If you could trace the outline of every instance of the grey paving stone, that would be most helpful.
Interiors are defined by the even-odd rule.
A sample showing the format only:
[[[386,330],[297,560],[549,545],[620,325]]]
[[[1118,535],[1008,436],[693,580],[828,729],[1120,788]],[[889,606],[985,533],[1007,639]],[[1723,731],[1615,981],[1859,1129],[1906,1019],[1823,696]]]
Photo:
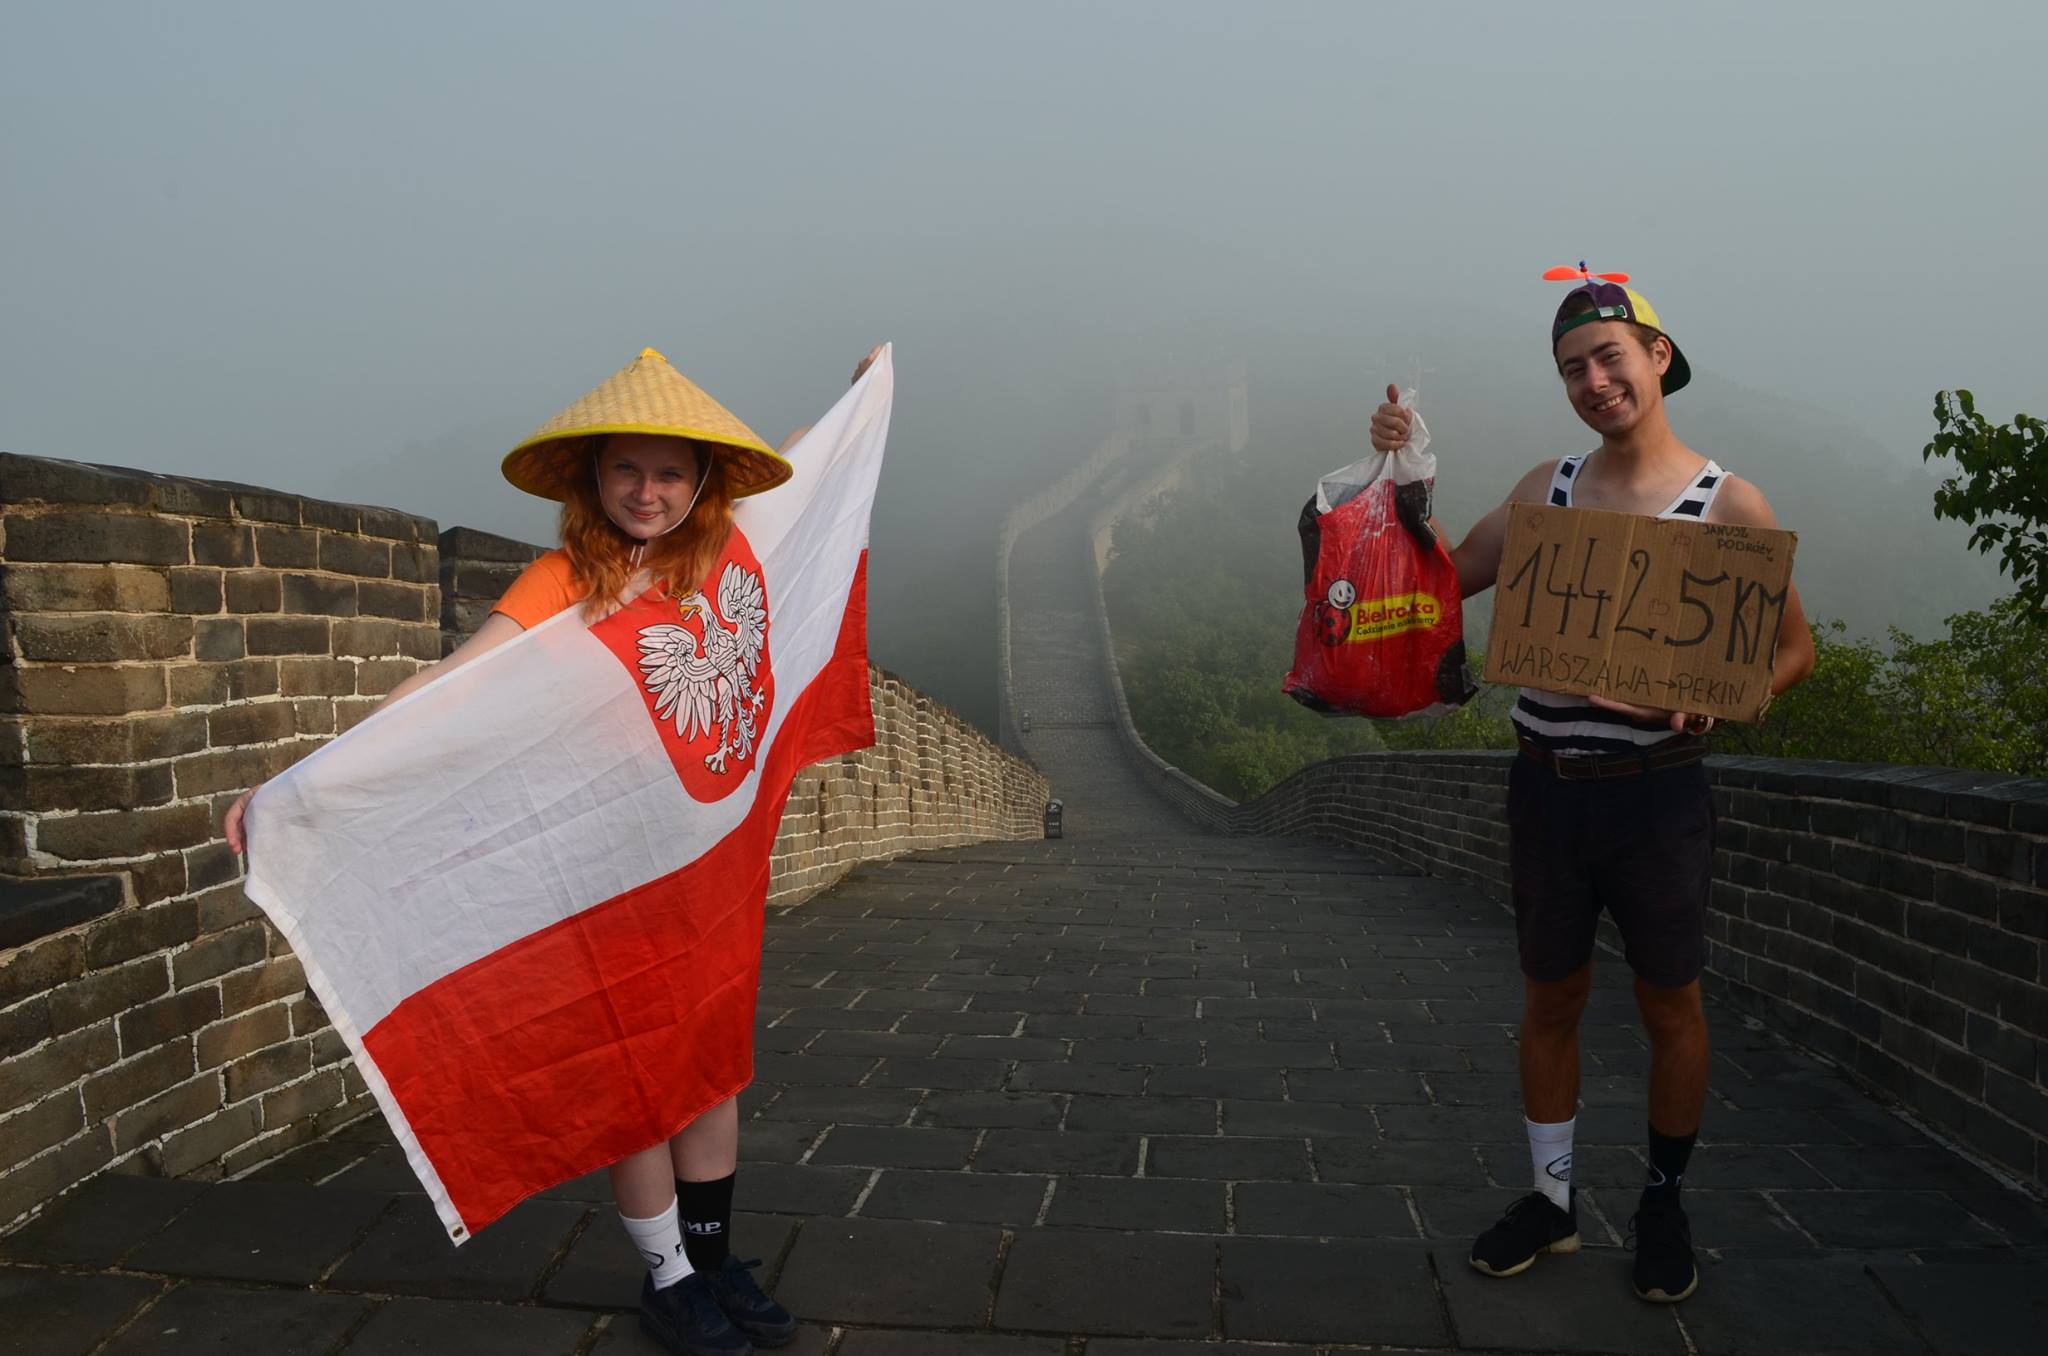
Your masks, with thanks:
[[[1988,1244],[2002,1241],[1999,1236],[1965,1212],[1955,1201],[1937,1193],[1910,1191],[1785,1191],[1772,1193],[1774,1200],[1826,1248],[1908,1248],[1938,1242],[1949,1246]]]
[[[892,1169],[883,1172],[861,1205],[861,1217],[912,1219],[952,1223],[991,1223],[1029,1226],[1036,1218],[1046,1195],[1047,1177]]]
[[[1205,1042],[1204,1067],[1224,1069],[1243,1068],[1334,1069],[1336,1060],[1331,1045],[1299,1041],[1233,1040],[1210,1040]]]
[[[1314,1348],[1291,1344],[1219,1342],[1200,1342],[1146,1339],[1096,1338],[1089,1341],[1090,1356],[1314,1356]]]
[[[2015,1243],[2025,1247],[2040,1247],[2048,1244],[2048,1209],[2018,1191],[2002,1188],[1983,1191],[1953,1191],[1945,1193],[1975,1217],[1990,1224]]]
[[[1518,1346],[1553,1352],[1619,1353],[1623,1356],[1654,1356],[1687,1350],[1674,1313],[1683,1306],[1645,1304],[1634,1295],[1630,1278],[1631,1257],[1618,1249],[1587,1249],[1572,1255],[1543,1257],[1532,1270],[1514,1278],[1495,1278],[1474,1270],[1462,1250],[1441,1248],[1433,1252],[1445,1300],[1460,1346],[1485,1348]]]
[[[481,1230],[459,1248],[450,1242],[432,1207],[424,1197],[406,1197],[386,1214],[327,1281],[334,1290],[420,1295],[448,1299],[516,1301],[529,1297],[544,1269],[555,1259],[591,1208],[577,1201],[529,1200]]]
[[[1376,1117],[1385,1113],[1377,1109],[1369,1112],[1364,1107],[1327,1101],[1297,1101],[1279,1102],[1226,1099],[1222,1104],[1225,1134],[1248,1136],[1355,1136],[1374,1133]]]
[[[1528,1191],[1526,1187],[1494,1188],[1418,1185],[1409,1192],[1423,1221],[1424,1237],[1434,1240],[1443,1240],[1467,1247],[1478,1234],[1501,1218],[1509,1206]],[[1597,1199],[1605,1209],[1606,1195],[1581,1188],[1578,1192],[1580,1235],[1589,1243],[1604,1241],[1592,1205]],[[1627,1218],[1626,1208],[1615,1222],[1619,1227]]]
[[[591,1356],[672,1356],[671,1349],[648,1336],[635,1317],[621,1315],[613,1320],[590,1347]],[[834,1330],[828,1325],[800,1324],[797,1335],[786,1345],[775,1349],[777,1356],[825,1356]]]
[[[923,1126],[952,1127],[988,1127],[1050,1129],[1060,1124],[1066,1095],[957,1091],[936,1091],[928,1094],[918,1110],[916,1124]]]
[[[1797,1155],[1821,1173],[1834,1186],[1853,1189],[1919,1190],[1980,1190],[1997,1187],[1996,1180],[1954,1152],[1930,1144],[1924,1147],[1815,1145],[1802,1148]],[[1694,1180],[1689,1170],[1687,1182]]]
[[[1211,1331],[1215,1244],[1202,1238],[1038,1229],[1017,1236],[1006,1259],[995,1309],[996,1328],[1087,1334],[1185,1337],[1206,1335]]]
[[[792,1120],[814,1124],[858,1123],[892,1125],[905,1124],[924,1096],[914,1089],[801,1087],[789,1089],[762,1113],[765,1119]]]
[[[1390,1344],[1437,1347],[1451,1344],[1423,1250],[1352,1242],[1319,1243],[1273,1239],[1227,1239],[1222,1244],[1221,1274],[1224,1337],[1249,1340]]]
[[[1774,1356],[1792,1349],[1815,1356],[1882,1356],[1887,1353],[1923,1353],[1926,1349],[1897,1314],[1863,1266],[1852,1260],[1701,1260],[1699,1289],[1681,1308],[1680,1318],[1700,1349],[1718,1356]]]
[[[1104,1228],[1140,1232],[1154,1231],[1221,1234],[1226,1228],[1225,1188],[1223,1183],[1181,1179],[1140,1179],[1121,1177],[1067,1177],[1058,1182],[1046,1220],[1048,1226]]]
[[[1012,1067],[1006,1061],[933,1058],[892,1058],[884,1060],[866,1082],[870,1088],[911,1088],[959,1091],[994,1091],[1003,1087]]]
[[[1403,1106],[1375,1107],[1375,1116],[1386,1138],[1395,1139],[1485,1143],[1496,1142],[1522,1131],[1522,1114],[1514,1108]],[[1580,1143],[1599,1142],[1582,1130],[1577,1136]],[[1579,1119],[1583,1127],[1587,1118],[1582,1115]],[[1641,1138],[1639,1130],[1633,1138]]]
[[[1420,1076],[1413,1072],[1389,1070],[1347,1070],[1290,1068],[1286,1078],[1288,1098],[1299,1101],[1343,1103],[1353,1105],[1416,1105],[1428,1103],[1429,1098]]]
[[[757,1053],[755,1060],[756,1078],[789,1086],[851,1086],[860,1082],[877,1065],[877,1058],[865,1056],[832,1056],[800,1054]]]
[[[321,1356],[337,1347],[341,1338],[370,1306],[362,1297],[318,1294],[294,1290],[262,1290],[200,1284],[179,1285],[126,1328],[104,1350],[104,1356],[172,1356],[186,1352],[260,1352],[267,1356]]]
[[[1583,1189],[1598,1186],[1620,1200],[1622,1194],[1640,1188],[1646,1177],[1645,1161],[1634,1150],[1617,1146],[1574,1146],[1573,1178]],[[1528,1190],[1533,1180],[1533,1164],[1525,1137],[1518,1143],[1475,1146],[1492,1181],[1513,1190]],[[1703,1151],[1696,1151],[1686,1175],[1686,1182],[1715,1187],[1743,1185],[1727,1182],[1716,1173],[1700,1173],[1710,1156]],[[1723,1153],[1745,1153],[1749,1151],[1729,1149]]]
[[[548,1304],[626,1310],[636,1308],[646,1264],[612,1210],[593,1217],[561,1263],[546,1278],[543,1297]],[[780,1261],[800,1223],[784,1217],[740,1213],[733,1216],[732,1252],[742,1259],[762,1258],[764,1266],[754,1272],[758,1282],[773,1293]]]
[[[1217,1103],[1208,1099],[1186,1098],[1125,1098],[1078,1095],[1072,1097],[1065,1123],[1067,1128],[1077,1130],[1136,1132],[1146,1134],[1191,1134],[1214,1133],[1218,1123]]]
[[[245,1180],[317,1183],[339,1174],[371,1151],[372,1146],[359,1141],[329,1139],[316,1141],[277,1158],[248,1174]]]
[[[777,1298],[808,1321],[919,1327],[980,1327],[987,1317],[1001,1232],[990,1226],[942,1225],[893,1220],[847,1219],[808,1221],[803,1228],[778,1281]]]
[[[1235,1232],[1240,1235],[1298,1236],[1350,1238],[1415,1239],[1420,1233],[1398,1188],[1391,1186],[1290,1182],[1244,1182],[1234,1186]]]
[[[1232,1098],[1279,1100],[1286,1096],[1285,1073],[1279,1069],[1225,1069],[1185,1066],[1160,1066],[1152,1069],[1145,1085],[1146,1094],[1153,1097]]]
[[[1141,1142],[1138,1135],[1067,1130],[1045,1131],[996,1128],[987,1131],[973,1160],[977,1172],[1037,1172],[1129,1175],[1137,1170]]]
[[[164,1281],[146,1277],[77,1274],[34,1267],[0,1266],[0,1314],[5,1316],[7,1332],[0,1336],[0,1350],[27,1356],[82,1356],[100,1344],[106,1336],[166,1287]]]
[[[735,1197],[753,1211],[778,1214],[831,1216],[845,1214],[869,1182],[870,1172],[858,1167],[787,1164],[750,1164],[735,1186]]]
[[[1005,1085],[1011,1091],[1080,1093],[1127,1096],[1138,1096],[1144,1091],[1148,1074],[1143,1066],[1034,1062],[1017,1064]]]
[[[793,1163],[802,1159],[823,1132],[822,1126],[798,1122],[757,1118],[743,1123],[738,1149],[739,1163]],[[609,1200],[609,1174],[602,1169],[588,1176],[603,1181],[606,1194],[596,1197],[578,1196],[573,1198]]]
[[[2039,1356],[2042,1334],[2048,1331],[2048,1263],[2036,1261],[2023,1267],[1954,1265],[1874,1265],[1871,1273],[1941,1356]]]
[[[0,1259],[90,1267],[108,1267],[192,1203],[206,1188],[204,1183],[103,1172],[46,1209],[25,1227],[0,1239]]]
[[[291,1183],[224,1182],[212,1185],[176,1218],[130,1254],[124,1265],[131,1270],[246,1281],[309,1284],[335,1262],[385,1209],[391,1196]]]
[[[1767,1195],[1759,1192],[1694,1189],[1689,1173],[1683,1200],[1697,1247],[1778,1253],[1811,1253],[1814,1245]],[[1625,1228],[1627,1215],[1635,1209],[1639,1193],[1611,1190],[1603,1194],[1604,1202],[1622,1212],[1613,1222]]]
[[[815,1037],[806,1048],[806,1053],[816,1055],[919,1058],[933,1055],[943,1038],[934,1034],[841,1030],[824,1032]]]
[[[400,1297],[384,1304],[346,1344],[348,1356],[401,1356],[405,1353],[491,1352],[493,1356],[570,1356],[598,1320],[591,1314],[534,1307]]]
[[[844,1125],[833,1127],[809,1157],[812,1165],[847,1165],[902,1168],[963,1169],[973,1151],[977,1136],[974,1130]]]
[[[1190,1177],[1224,1181],[1267,1180],[1309,1180],[1311,1173],[1307,1143],[1299,1138],[1253,1138],[1234,1136],[1159,1136],[1148,1139],[1146,1170],[1147,1177]]]
[[[1063,1339],[981,1333],[866,1330],[848,1330],[838,1347],[838,1356],[1065,1356],[1067,1346]]]
[[[1390,1141],[1367,1137],[1315,1137],[1311,1141],[1316,1176],[1323,1181],[1368,1184],[1410,1185],[1422,1183],[1470,1186],[1481,1180],[1481,1161],[1472,1146],[1458,1143],[1435,1144],[1415,1141]],[[1520,1168],[1525,1174],[1529,1165],[1526,1151],[1520,1151]]]
[[[333,1189],[381,1194],[422,1193],[424,1189],[406,1159],[404,1152],[395,1144],[374,1147],[359,1160],[322,1185]]]
[[[550,1188],[539,1194],[538,1199],[587,1203],[610,1203],[613,1198],[608,1170],[598,1169]]]

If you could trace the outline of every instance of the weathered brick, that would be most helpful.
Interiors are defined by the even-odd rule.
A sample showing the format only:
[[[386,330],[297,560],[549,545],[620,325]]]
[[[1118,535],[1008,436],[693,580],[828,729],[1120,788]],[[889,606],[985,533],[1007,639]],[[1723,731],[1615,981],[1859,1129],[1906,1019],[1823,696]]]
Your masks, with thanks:
[[[435,547],[414,543],[399,543],[392,548],[391,563],[391,574],[394,579],[410,582],[432,582],[438,579],[438,559]]]
[[[58,1033],[84,1028],[167,992],[169,988],[168,967],[161,957],[152,956],[92,973],[55,987],[48,995],[49,1022]]]
[[[163,565],[186,564],[191,558],[190,533],[186,523],[143,515],[58,511],[31,517],[8,514],[5,520],[5,536],[9,560]]]
[[[1965,864],[1972,870],[2026,884],[2031,878],[2030,843],[2025,837],[1991,830],[1971,828],[1965,837]]]
[[[4,480],[8,502],[35,502],[66,505],[147,507],[151,501],[149,482],[139,474],[129,470],[59,459],[0,453],[0,480]]]
[[[304,617],[252,617],[247,624],[247,649],[253,655],[328,654],[330,622],[326,618]]]
[[[417,661],[409,659],[364,660],[356,666],[356,681],[358,690],[365,695],[384,695],[401,682],[418,672],[421,666]]]
[[[260,1105],[252,1101],[244,1105],[227,1107],[211,1117],[166,1136],[156,1156],[155,1165],[164,1176],[181,1177],[193,1175],[206,1165],[215,1163],[230,1151],[254,1137],[260,1130]]]
[[[176,992],[125,1012],[118,1019],[122,1050],[131,1053],[154,1047],[192,1033],[223,1016],[221,993],[218,987],[211,984]]]
[[[391,543],[383,540],[331,533],[322,533],[319,545],[319,568],[328,572],[375,579],[388,579],[391,573]]]
[[[290,1010],[293,1034],[302,1035],[331,1028],[330,1020],[314,995],[310,991],[291,1001]]]
[[[337,733],[345,733],[372,713],[381,700],[378,696],[335,699],[335,721]]]
[[[86,934],[86,962],[93,968],[109,966],[190,941],[197,935],[197,913],[195,900],[183,899],[143,908],[130,909],[93,926]]]
[[[437,526],[431,519],[391,509],[371,506],[360,506],[360,531],[366,535],[383,537],[402,542],[435,542],[437,535]]]
[[[335,730],[334,704],[332,698],[310,697],[295,700],[292,704],[295,733],[302,735],[318,736],[334,734]]]
[[[225,575],[225,598],[228,611],[235,614],[274,613],[280,610],[282,589],[280,576],[275,572],[259,569],[229,570]]]
[[[437,661],[442,656],[441,637],[438,626],[430,624],[404,627],[400,632],[399,653],[404,657],[431,662]]]
[[[218,1074],[206,1073],[170,1089],[116,1116],[111,1124],[116,1152],[123,1152],[197,1122],[219,1110],[223,1104]]]
[[[381,620],[353,619],[335,621],[332,625],[333,655],[347,657],[367,657],[394,656],[401,653],[401,639],[405,629],[395,622]]]
[[[280,1043],[293,1036],[287,1003],[277,1002],[235,1015],[201,1029],[197,1034],[197,1066],[202,1069],[214,1068],[252,1052]]]
[[[263,1093],[312,1071],[309,1040],[295,1040],[262,1049],[229,1063],[224,1069],[228,1100],[233,1103]]]
[[[296,527],[265,527],[255,528],[255,542],[257,562],[271,569],[294,569],[311,568],[317,565],[319,533],[315,530]]]
[[[200,982],[214,979],[227,972],[260,962],[267,956],[267,940],[264,927],[260,923],[250,922],[212,936],[203,936],[171,958],[174,985],[181,989]]]
[[[197,565],[225,567],[247,566],[254,563],[252,530],[247,525],[222,523],[202,523],[192,526],[191,561]]]
[[[56,717],[32,717],[24,722],[25,747],[29,761],[41,763],[119,763],[170,757],[206,747],[206,724],[203,714],[166,712],[132,716],[114,721]]]
[[[258,965],[222,976],[221,987],[226,1012],[232,1014],[295,995],[305,989],[304,971],[296,957],[284,955]]]
[[[219,666],[204,664],[181,666],[170,670],[168,696],[169,703],[180,708],[209,707],[222,705],[229,700],[229,678]]]
[[[161,764],[134,766],[83,765],[77,766],[31,764],[19,770],[18,791],[23,798],[21,803],[39,811],[125,809],[159,805],[171,799],[173,788],[168,766]]]
[[[198,616],[218,613],[223,609],[224,592],[222,571],[216,568],[204,567],[173,568],[170,572],[170,609],[179,613]]]
[[[354,579],[320,574],[290,573],[282,576],[282,610],[288,613],[338,617],[353,616],[357,610],[357,583]]]
[[[203,892],[195,897],[199,920],[199,931],[203,934],[221,931],[241,922],[261,918],[260,911],[247,898],[241,886],[237,885],[220,887]]]
[[[75,1089],[66,1089],[0,1121],[0,1164],[15,1164],[55,1146],[83,1130],[85,1122],[80,1096]]]
[[[360,530],[362,508],[357,505],[309,499],[302,503],[302,520],[308,525],[324,528],[330,531],[353,535]]]
[[[26,615],[15,618],[15,637],[18,655],[30,661],[75,664],[91,664],[181,657],[190,653],[194,623],[188,618],[171,615],[142,615],[104,613],[76,615]]]
[[[174,765],[178,796],[197,797],[230,790],[240,792],[256,785],[268,776],[267,753],[262,748],[239,747],[210,750],[179,759]]]
[[[84,964],[82,937],[74,931],[40,939],[0,953],[0,1008],[4,1008],[32,994],[49,992],[82,975]]]
[[[185,875],[185,889],[192,891],[207,889],[235,882],[242,877],[240,858],[225,842],[216,840],[184,851]]]
[[[0,1062],[0,1116],[55,1091],[77,1083],[88,1074],[113,1062],[119,1055],[112,1021],[54,1038],[31,1051]]]
[[[261,697],[277,695],[279,686],[278,659],[253,658],[229,662],[222,666],[227,682],[228,700],[232,702],[248,701]]]
[[[37,849],[64,860],[82,862],[135,857],[189,846],[209,838],[209,817],[203,805],[179,804],[131,810],[86,813],[41,819],[37,826]]]
[[[294,497],[255,487],[235,486],[235,512],[237,516],[258,522],[294,525],[300,523],[302,501]]]
[[[321,1068],[331,1064],[338,1064],[350,1058],[346,1043],[338,1032],[330,1026],[320,1030],[311,1038],[310,1047],[313,1068]]]
[[[152,488],[151,505],[159,512],[175,516],[227,518],[233,514],[232,494],[224,487],[213,483],[151,473],[144,473]]]
[[[129,1057],[86,1080],[81,1089],[88,1119],[98,1121],[140,1104],[187,1079],[195,1073],[191,1043],[188,1039],[130,1050]]]
[[[326,695],[353,695],[357,689],[357,666],[352,662],[324,657],[289,657],[278,660],[281,694],[289,696]]]
[[[427,586],[405,583],[366,580],[359,584],[357,607],[361,614],[414,622],[424,622],[437,619],[438,593]]]
[[[47,995],[38,994],[4,1009],[0,1009],[0,1059],[22,1053],[40,1044],[52,1036],[51,1002]]]
[[[0,669],[0,710],[50,714],[115,715],[156,710],[165,704],[166,690],[165,670],[159,665],[129,665],[109,667],[58,665],[23,667],[9,665]]]
[[[239,703],[208,712],[209,742],[216,748],[279,740],[293,734],[291,705],[283,700]]]
[[[113,1156],[110,1133],[105,1125],[91,1125],[54,1151],[0,1173],[0,1218],[12,1218],[50,1199],[106,1166]]]
[[[196,624],[194,651],[195,657],[203,661],[223,661],[239,659],[246,653],[244,622],[239,618],[203,619]]]
[[[344,1081],[339,1070],[329,1069],[266,1094],[262,1100],[263,1123],[266,1129],[276,1128],[326,1109],[341,1101],[344,1095]]]
[[[176,570],[168,578],[164,570],[123,565],[23,564],[10,561],[0,568],[0,596],[17,614],[34,612],[109,611],[152,613],[174,608]]]

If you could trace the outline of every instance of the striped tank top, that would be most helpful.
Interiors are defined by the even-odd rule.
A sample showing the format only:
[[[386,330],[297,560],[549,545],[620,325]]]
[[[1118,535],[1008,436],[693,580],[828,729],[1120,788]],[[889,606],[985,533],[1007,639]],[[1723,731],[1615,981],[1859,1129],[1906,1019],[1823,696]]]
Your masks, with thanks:
[[[1622,714],[1596,706],[1582,696],[1543,691],[1524,687],[1510,716],[1519,736],[1550,752],[1582,754],[1630,752],[1692,737],[1674,734],[1665,722],[1640,722]],[[1710,458],[1694,479],[1657,517],[1704,519],[1727,473]],[[1571,507],[1573,485],[1587,454],[1561,458],[1554,471],[1546,502],[1553,506]]]

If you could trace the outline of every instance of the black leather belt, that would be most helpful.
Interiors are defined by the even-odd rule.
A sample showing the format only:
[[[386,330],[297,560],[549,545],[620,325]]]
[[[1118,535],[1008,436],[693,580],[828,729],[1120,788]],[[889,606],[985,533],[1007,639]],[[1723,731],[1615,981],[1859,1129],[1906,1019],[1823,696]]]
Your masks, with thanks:
[[[1524,737],[1518,737],[1521,753],[1549,770],[1562,779],[1581,780],[1606,779],[1635,776],[1652,771],[1688,765],[1704,758],[1707,752],[1706,745],[1689,738],[1679,743],[1655,746],[1638,753],[1592,754],[1558,754],[1542,749]]]

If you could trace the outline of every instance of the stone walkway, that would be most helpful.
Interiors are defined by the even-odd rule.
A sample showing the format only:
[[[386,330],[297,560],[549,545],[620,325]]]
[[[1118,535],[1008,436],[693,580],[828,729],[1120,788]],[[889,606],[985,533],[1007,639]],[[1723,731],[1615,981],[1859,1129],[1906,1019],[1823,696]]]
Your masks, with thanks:
[[[1686,1193],[1704,1263],[1700,1294],[1675,1309],[1635,1301],[1622,1239],[1640,1174],[1645,1063],[1619,966],[1607,965],[1588,1025],[1579,1161],[1587,1249],[1505,1282],[1469,1270],[1466,1242],[1527,1184],[1513,1069],[1517,984],[1506,914],[1469,891],[1316,844],[1184,837],[982,845],[865,868],[834,890],[770,920],[755,1087],[746,1094],[736,1243],[807,1324],[791,1352],[861,1356],[1287,1356],[1369,1350],[1950,1353],[2038,1352],[2048,1321],[2048,1213],[1872,1104],[1817,1063],[1717,1010],[1714,1100]],[[0,1245],[0,1353],[650,1352],[631,1313],[640,1273],[596,1173],[529,1202],[458,1251],[449,1247],[379,1121],[368,1120],[230,1184],[102,1176]]]

